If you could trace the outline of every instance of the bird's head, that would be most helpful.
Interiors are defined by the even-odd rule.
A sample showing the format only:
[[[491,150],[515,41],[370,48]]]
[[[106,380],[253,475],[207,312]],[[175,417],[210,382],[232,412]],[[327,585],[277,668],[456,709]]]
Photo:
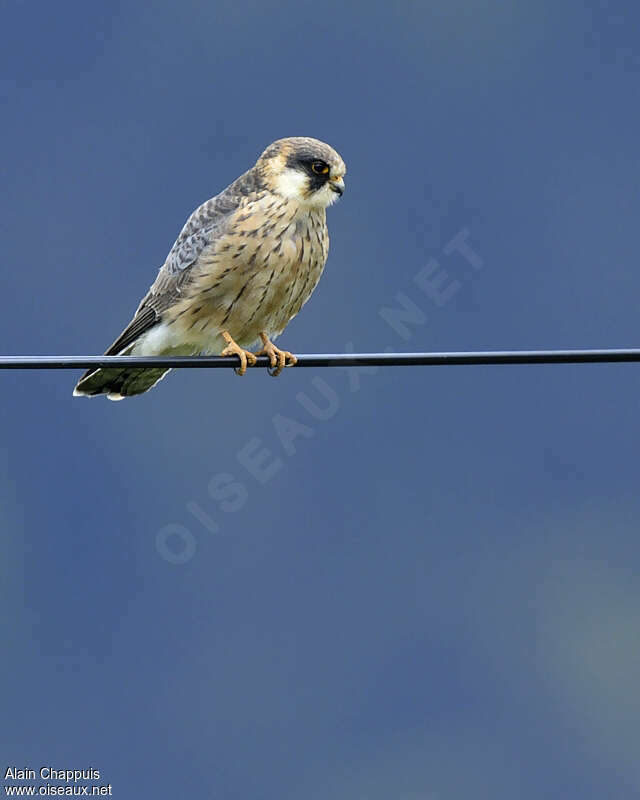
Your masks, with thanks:
[[[325,208],[337,200],[342,194],[345,188],[344,177],[346,170],[345,164],[339,154],[327,144],[315,139],[306,137],[292,137],[279,140],[271,144],[259,158],[256,166],[262,173],[269,190],[286,198],[312,207]]]

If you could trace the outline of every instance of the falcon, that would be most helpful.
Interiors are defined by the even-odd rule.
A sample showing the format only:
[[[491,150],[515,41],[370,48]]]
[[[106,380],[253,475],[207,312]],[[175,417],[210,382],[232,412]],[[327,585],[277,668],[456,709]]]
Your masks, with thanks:
[[[307,301],[318,283],[327,259],[329,243],[325,209],[343,194],[346,168],[341,156],[327,144],[307,136],[280,139],[266,148],[254,166],[217,195],[196,209],[186,222],[149,291],[142,300],[131,322],[104,355],[146,356],[214,354],[239,357],[238,375],[244,375],[248,366],[255,365],[257,355],[268,355],[273,376],[296,363],[296,356],[272,343]],[[166,368],[110,367],[87,370],[74,389],[74,396],[106,395],[112,401],[146,392],[170,371]],[[247,349],[260,342],[261,348],[255,353]]]

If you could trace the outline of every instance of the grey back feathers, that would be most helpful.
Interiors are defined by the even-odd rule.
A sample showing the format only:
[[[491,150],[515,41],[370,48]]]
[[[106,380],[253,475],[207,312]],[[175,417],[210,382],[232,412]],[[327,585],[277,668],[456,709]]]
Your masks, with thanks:
[[[258,171],[254,168],[245,173],[219,194],[207,201],[194,211],[188,219],[167,257],[164,268],[171,274],[183,271],[194,264],[207,246],[216,238],[223,234],[228,220],[249,194],[258,192],[264,188],[262,179]]]

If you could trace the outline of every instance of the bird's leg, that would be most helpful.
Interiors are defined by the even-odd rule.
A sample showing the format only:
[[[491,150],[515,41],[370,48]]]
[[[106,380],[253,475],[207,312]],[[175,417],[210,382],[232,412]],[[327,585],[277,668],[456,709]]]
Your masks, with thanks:
[[[281,373],[284,367],[293,366],[297,363],[297,357],[288,351],[281,350],[272,343],[265,332],[261,332],[260,337],[263,343],[263,348],[254,355],[266,355],[269,357],[271,368],[270,374],[275,377]]]
[[[227,331],[222,331],[221,334],[227,345],[221,353],[221,356],[230,356],[237,355],[240,360],[240,367],[235,369],[236,374],[241,376],[245,374],[247,369],[247,365],[254,366],[257,361],[256,357],[252,352],[245,350],[238,345]]]

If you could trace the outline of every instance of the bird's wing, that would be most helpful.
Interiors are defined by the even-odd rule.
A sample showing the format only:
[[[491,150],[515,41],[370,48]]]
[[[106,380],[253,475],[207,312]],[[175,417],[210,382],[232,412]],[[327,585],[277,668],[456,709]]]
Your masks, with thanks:
[[[162,312],[182,296],[182,290],[189,282],[190,276],[188,271],[172,274],[163,267],[160,271],[157,279],[147,294],[141,302],[134,317],[117,339],[106,351],[105,355],[114,355],[121,354],[143,334],[155,326],[162,318]]]
[[[121,353],[161,320],[163,312],[182,296],[192,277],[192,269],[205,249],[214,244],[225,232],[230,219],[238,208],[250,199],[258,196],[263,189],[259,175],[252,169],[245,173],[219,194],[198,207],[189,217],[167,257],[147,295],[142,300],[133,319],[105,354],[114,355]]]
[[[158,315],[152,307],[148,306],[144,308],[141,307],[133,319],[111,346],[106,350],[105,355],[117,355],[122,353],[144,333],[154,326],[158,321]]]
[[[245,173],[219,194],[204,203],[191,214],[168,255],[163,269],[172,274],[184,272],[196,263],[201,253],[225,232],[230,218],[239,207],[250,199],[257,198],[263,189],[260,176],[254,168]]]

